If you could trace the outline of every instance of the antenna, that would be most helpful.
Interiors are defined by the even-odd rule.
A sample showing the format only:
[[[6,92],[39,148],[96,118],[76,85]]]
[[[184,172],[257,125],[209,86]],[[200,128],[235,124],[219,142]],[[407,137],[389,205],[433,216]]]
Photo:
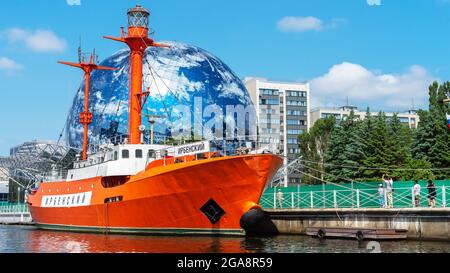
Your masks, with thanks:
[[[82,61],[82,53],[81,40],[81,36],[80,34],[79,41],[78,54],[78,58],[80,64]]]
[[[93,115],[89,110],[89,96],[90,76],[92,71],[97,70],[115,70],[115,68],[99,66],[94,62],[95,54],[95,50],[90,55],[90,62],[86,63],[84,58],[85,54],[81,49],[81,37],[80,39],[80,45],[78,51],[79,62],[77,63],[59,61],[60,64],[62,64],[82,69],[84,72],[84,78],[85,82],[84,87],[84,111],[80,113],[79,121],[83,126],[83,150],[82,159],[85,160],[87,159],[88,142],[88,125],[92,123],[92,119]]]

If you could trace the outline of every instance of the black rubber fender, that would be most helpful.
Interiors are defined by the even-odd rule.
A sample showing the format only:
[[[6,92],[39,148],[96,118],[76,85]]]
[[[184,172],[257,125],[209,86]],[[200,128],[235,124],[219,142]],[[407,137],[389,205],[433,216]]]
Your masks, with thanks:
[[[320,239],[324,239],[326,237],[326,233],[323,229],[319,229],[317,232],[317,237]]]
[[[359,230],[359,231],[356,232],[356,239],[359,241],[363,241],[365,236],[364,237],[364,233],[363,232]]]
[[[258,208],[253,208],[255,209],[251,209],[247,212],[241,217],[240,222],[241,227],[245,230],[247,236],[274,236],[280,234],[277,228],[270,218],[268,213]]]

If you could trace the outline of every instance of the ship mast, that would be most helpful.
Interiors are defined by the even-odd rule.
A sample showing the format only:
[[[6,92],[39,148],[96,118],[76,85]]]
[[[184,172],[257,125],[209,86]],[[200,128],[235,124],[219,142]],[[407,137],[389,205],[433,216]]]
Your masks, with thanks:
[[[150,38],[148,36],[149,11],[148,11],[139,5],[127,11],[128,19],[128,33],[124,32],[123,27],[121,30],[121,37],[117,38],[108,36],[103,36],[105,38],[125,43],[130,47],[130,79],[129,102],[129,127],[128,131],[130,144],[140,144],[141,140],[139,128],[142,121],[142,111],[144,95],[142,91],[143,66],[142,62],[145,51],[148,47],[169,47],[169,46],[156,43]]]
[[[87,54],[83,53],[80,46],[78,50],[78,54],[79,58],[78,63],[59,61],[58,63],[74,67],[81,68],[84,72],[85,87],[84,90],[84,110],[80,113],[79,120],[80,123],[83,124],[84,129],[83,132],[83,143],[82,160],[87,160],[88,138],[88,127],[92,122],[92,114],[89,110],[89,96],[90,76],[92,71],[97,70],[115,70],[115,68],[108,67],[102,66],[97,65],[98,61],[98,56],[96,55],[94,49],[93,53]]]

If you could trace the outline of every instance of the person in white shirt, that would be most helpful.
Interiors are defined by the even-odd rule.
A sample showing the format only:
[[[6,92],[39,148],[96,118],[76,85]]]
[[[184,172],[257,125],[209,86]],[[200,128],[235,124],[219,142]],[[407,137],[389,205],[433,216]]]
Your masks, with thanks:
[[[378,199],[380,207],[380,208],[384,208],[385,206],[385,192],[382,184],[379,184],[378,187]]]
[[[413,190],[414,200],[414,206],[416,207],[420,207],[420,195],[421,187],[416,179],[414,182]]]
[[[279,207],[279,208],[283,208],[283,202],[284,196],[283,198],[283,193],[280,188],[279,190],[278,188],[277,196]]]
[[[382,178],[383,181],[385,185],[385,191],[387,204],[387,208],[392,208],[393,206],[393,195],[392,197],[393,189],[393,179],[388,176],[384,174]]]

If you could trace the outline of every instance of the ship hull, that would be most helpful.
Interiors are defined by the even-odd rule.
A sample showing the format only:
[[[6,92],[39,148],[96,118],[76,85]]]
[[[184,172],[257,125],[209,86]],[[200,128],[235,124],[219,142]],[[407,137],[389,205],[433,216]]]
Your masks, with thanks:
[[[27,197],[31,215],[38,227],[46,229],[75,231],[144,234],[216,234],[243,235],[244,231],[240,224],[241,217],[250,210],[259,208],[258,202],[264,190],[282,163],[282,159],[275,155],[250,155],[231,157],[214,158],[151,168],[129,178],[126,183],[115,187],[105,187],[101,176],[79,181],[42,183],[36,193]],[[73,204],[75,198],[81,194],[88,197],[82,205]]]

